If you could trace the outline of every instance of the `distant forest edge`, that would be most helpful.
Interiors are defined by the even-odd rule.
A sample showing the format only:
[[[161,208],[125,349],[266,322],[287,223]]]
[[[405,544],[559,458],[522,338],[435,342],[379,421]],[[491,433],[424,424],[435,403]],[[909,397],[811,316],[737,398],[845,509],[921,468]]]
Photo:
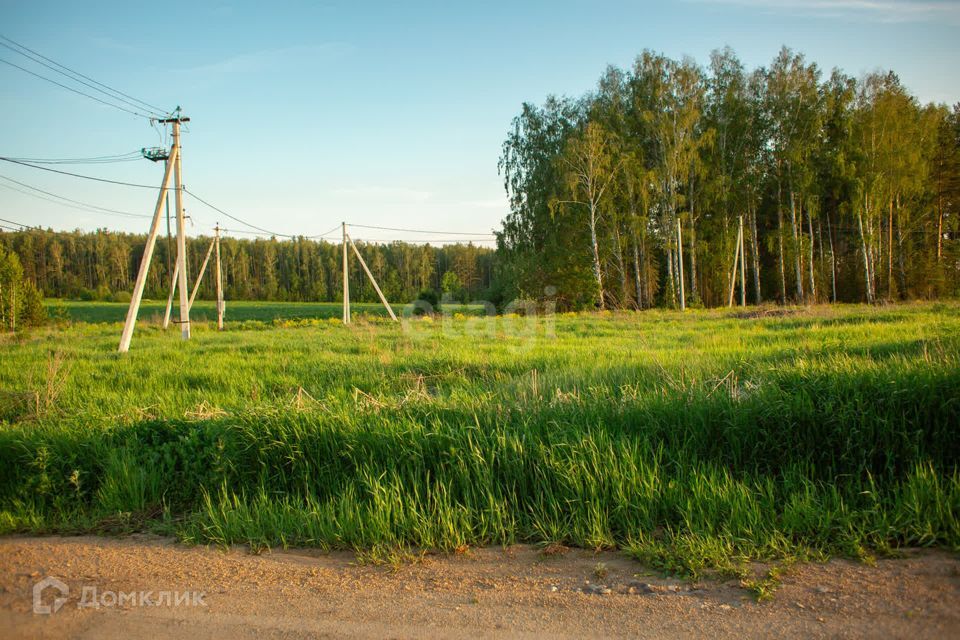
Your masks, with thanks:
[[[403,302],[446,293],[459,301],[486,300],[500,305],[518,298],[556,297],[557,309],[677,307],[683,298],[688,306],[727,305],[733,287],[736,301],[797,303],[846,302],[951,297],[960,294],[960,105],[921,104],[892,72],[875,72],[856,79],[835,68],[827,77],[801,54],[783,48],[769,66],[748,71],[729,48],[713,52],[707,67],[644,50],[628,70],[608,66],[594,90],[581,97],[549,97],[542,106],[525,103],[503,142],[499,167],[511,206],[493,249],[467,244],[435,246],[405,242],[358,245],[389,300]],[[145,235],[108,232],[58,232],[32,229],[0,234],[0,244],[18,255],[24,278],[47,297],[128,300],[145,242]],[[335,302],[342,298],[341,245],[322,241],[224,238],[222,248],[226,299]],[[147,298],[165,298],[170,284],[170,247],[161,239],[144,291]],[[351,299],[364,303],[378,300],[356,260],[351,260]],[[193,278],[211,240],[202,237],[188,241],[188,264]],[[731,282],[741,227],[745,286]],[[213,298],[212,280],[202,282],[199,298]]]
[[[146,241],[146,234],[129,234],[101,230],[94,232],[61,232],[31,230],[0,234],[0,243],[18,255],[26,278],[48,297],[96,300],[128,301]],[[239,239],[225,236],[221,240],[222,272],[227,300],[302,301],[333,302],[342,300],[342,245],[306,239]],[[496,296],[491,290],[494,250],[470,244],[435,246],[408,243],[370,244],[357,242],[357,246],[390,301],[411,302],[427,291],[437,296],[446,291],[455,300],[484,299]],[[175,258],[176,244],[159,239],[145,288],[145,298],[167,299],[171,279],[170,262]],[[351,256],[351,301],[378,302],[377,295],[358,262]],[[188,238],[187,247],[191,287],[211,241],[209,237]],[[214,299],[214,281],[209,272],[200,285],[198,299]]]
[[[506,295],[535,295],[549,286],[558,288],[559,306],[649,307],[677,305],[682,290],[688,304],[720,305],[728,303],[739,225],[743,217],[747,301],[815,302],[921,298],[957,295],[960,282],[960,107],[918,103],[893,72],[876,72],[855,80],[836,68],[827,77],[803,56],[784,47],[768,67],[748,71],[730,48],[714,51],[706,68],[687,58],[678,61],[645,50],[628,70],[608,66],[594,90],[579,98],[549,97],[543,105],[524,104],[504,144],[500,166],[512,207],[499,240],[498,269]]]

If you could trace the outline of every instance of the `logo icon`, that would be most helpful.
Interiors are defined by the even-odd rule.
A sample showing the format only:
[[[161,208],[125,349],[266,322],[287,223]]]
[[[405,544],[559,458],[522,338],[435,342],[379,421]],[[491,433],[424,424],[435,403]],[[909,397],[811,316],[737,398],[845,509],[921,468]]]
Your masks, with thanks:
[[[52,576],[48,576],[35,584],[33,588],[33,609],[34,613],[48,615],[57,612],[66,603],[69,592],[69,587],[63,582],[57,578]],[[55,588],[59,594],[53,601],[52,605],[43,603],[43,592],[48,588]]]

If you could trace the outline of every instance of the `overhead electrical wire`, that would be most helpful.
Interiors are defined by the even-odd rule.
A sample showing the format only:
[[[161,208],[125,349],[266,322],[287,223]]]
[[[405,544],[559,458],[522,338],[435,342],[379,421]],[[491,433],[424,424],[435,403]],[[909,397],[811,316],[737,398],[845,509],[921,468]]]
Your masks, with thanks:
[[[158,189],[158,185],[149,185],[119,181],[73,173],[47,167],[41,166],[26,162],[6,157],[0,157],[0,160],[34,168],[41,170],[84,179],[125,186],[154,189]]]
[[[111,99],[133,108],[147,111],[149,115],[160,118],[164,115],[160,113],[153,113],[153,111],[148,109],[144,109],[136,103],[114,96],[90,83],[78,79],[52,66],[19,51],[0,41],[0,45],[14,52],[22,55],[28,59],[61,75],[74,82],[76,82],[102,94]],[[49,80],[46,76],[37,76]]]
[[[461,244],[465,242],[477,243],[488,242],[494,242],[496,239],[472,239],[468,238],[464,239],[450,238],[426,239],[407,239],[395,238],[391,239],[373,238],[351,238],[358,242],[387,244],[397,242],[412,244],[428,244],[451,243]]]
[[[348,226],[361,228],[392,231],[401,232],[429,234],[444,235],[473,236],[494,237],[493,233],[448,232],[446,231],[399,228],[357,224],[350,223]]]
[[[11,160],[36,164],[102,164],[137,161],[142,160],[143,156],[140,149],[124,154],[119,154],[115,155],[83,158],[32,158],[9,156]]]
[[[68,198],[57,194],[8,177],[0,174],[0,179],[6,180],[40,193],[84,207],[106,213],[110,213],[129,217],[146,218],[151,218],[152,216],[145,214],[140,214],[112,209]],[[32,193],[22,192],[32,196],[39,197]],[[40,198],[46,200],[50,198]],[[57,202],[57,204],[65,204],[63,203]],[[18,189],[14,189],[18,191],[22,191]]]
[[[110,106],[133,115],[150,120],[153,116],[148,115],[128,109],[119,105],[103,100],[97,97],[66,85],[47,77],[29,70],[21,66],[4,59],[0,58],[1,62],[18,69],[36,77],[88,98],[105,105]]]
[[[23,228],[30,228],[29,225],[24,224],[19,222],[10,220],[8,219],[0,218],[0,221],[19,226]]]
[[[196,200],[213,210],[239,223],[261,232],[280,237],[295,238],[302,236],[280,233],[252,224],[229,213],[217,207],[186,188],[184,186],[182,190],[188,194]]]
[[[330,230],[324,233],[306,237],[313,239],[314,238],[324,238],[324,237],[332,234],[341,228],[340,223]]]
[[[1,46],[74,82],[82,85],[104,96],[107,100],[70,86],[2,58],[1,62],[38,78],[102,104],[151,121],[168,116],[170,112],[132,96],[66,66],[1,34]],[[33,168],[83,179],[124,186],[155,189],[156,185],[148,185],[102,178],[53,169],[39,165],[48,164],[106,164],[139,160],[138,151],[124,154],[86,158],[22,158],[0,157],[1,160]],[[32,190],[59,199],[49,201],[66,206],[77,205],[85,210],[136,217],[151,217],[147,215],[115,210],[64,197],[0,175],[4,179]],[[307,236],[279,233],[251,223],[230,214],[182,187],[182,189],[199,202],[229,218],[259,232],[285,238],[323,238],[335,233],[340,225],[322,234]],[[475,242],[492,241],[495,236],[490,233],[449,232],[352,224],[352,227],[408,233],[446,235],[476,238]],[[401,241],[425,243],[432,242],[454,242],[448,238],[431,240],[359,239],[364,242],[388,242]],[[8,185],[1,185],[44,200],[50,200],[34,193],[25,192]]]
[[[220,227],[220,231],[224,232],[250,235],[261,236],[266,232]],[[293,239],[299,238],[301,237],[305,239],[319,239],[326,240],[329,238],[324,238],[320,236],[289,236],[282,234],[271,233],[268,235],[274,236],[285,237]]]
[[[464,232],[430,231],[419,229],[397,228],[358,224],[349,224],[350,227],[412,233],[423,233],[441,235],[459,236],[456,238],[442,238],[426,240],[359,238],[355,239],[365,242],[377,242],[386,243],[393,242],[428,243],[459,242],[465,241],[476,242],[491,242],[495,240],[495,234],[468,233]],[[279,237],[292,238],[302,237],[312,239],[323,238],[335,233],[340,225],[336,226],[324,233],[315,235],[291,234],[282,233],[256,225],[231,214],[202,198],[185,187],[180,188],[200,203],[232,220],[261,233]],[[0,156],[0,160],[36,169],[83,179],[131,187],[157,189],[157,185],[148,185],[114,180],[59,170],[13,158]],[[141,217],[151,217],[146,215],[114,210],[74,200],[4,177],[6,179],[39,192],[91,209],[123,215]],[[175,191],[176,187],[169,188]]]
[[[141,110],[149,111],[158,116],[163,117],[169,114],[169,111],[134,97],[66,66],[28,47],[0,34],[0,38],[18,48],[16,49],[7,44],[0,43],[3,46],[29,59],[73,80],[96,90],[105,95]],[[25,51],[57,67],[57,69],[23,52]],[[75,77],[86,80],[98,86],[93,86]]]

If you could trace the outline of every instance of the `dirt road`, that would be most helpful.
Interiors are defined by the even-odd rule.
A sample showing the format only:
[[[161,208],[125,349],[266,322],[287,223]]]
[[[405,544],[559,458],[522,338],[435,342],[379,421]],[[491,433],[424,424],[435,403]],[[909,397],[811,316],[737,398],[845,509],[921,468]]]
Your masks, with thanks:
[[[568,637],[845,637],[960,638],[960,557],[943,552],[915,551],[898,560],[881,560],[873,567],[846,561],[803,565],[790,571],[771,602],[758,603],[734,582],[681,583],[645,573],[642,566],[617,554],[574,550],[549,557],[527,546],[474,550],[455,556],[430,556],[399,568],[358,565],[353,554],[292,550],[253,555],[247,551],[186,547],[150,535],[127,538],[0,538],[0,637],[157,638],[284,638],[327,637],[379,638]],[[33,613],[33,586],[48,575],[60,579],[68,591],[58,611],[48,614]],[[49,586],[41,593],[40,606],[55,606],[57,586]],[[77,606],[97,602],[99,608]]]

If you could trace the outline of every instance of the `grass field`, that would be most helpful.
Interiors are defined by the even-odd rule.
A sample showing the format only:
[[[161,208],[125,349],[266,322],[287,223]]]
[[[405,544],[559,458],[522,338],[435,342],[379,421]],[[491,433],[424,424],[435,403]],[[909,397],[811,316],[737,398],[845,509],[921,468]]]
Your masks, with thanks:
[[[119,531],[144,528],[171,533],[186,541],[351,548],[377,554],[418,547],[452,550],[466,545],[553,541],[591,548],[617,547],[664,570],[695,575],[710,568],[733,572],[745,560],[885,553],[904,545],[960,546],[960,305],[952,303],[896,306],[568,315],[536,320],[515,317],[417,320],[400,327],[373,316],[347,327],[325,319],[233,322],[222,334],[199,322],[189,344],[149,323],[138,327],[129,355],[115,354],[120,325],[75,323],[0,342],[0,525],[2,531]],[[108,312],[87,302],[83,317],[108,319]]]

